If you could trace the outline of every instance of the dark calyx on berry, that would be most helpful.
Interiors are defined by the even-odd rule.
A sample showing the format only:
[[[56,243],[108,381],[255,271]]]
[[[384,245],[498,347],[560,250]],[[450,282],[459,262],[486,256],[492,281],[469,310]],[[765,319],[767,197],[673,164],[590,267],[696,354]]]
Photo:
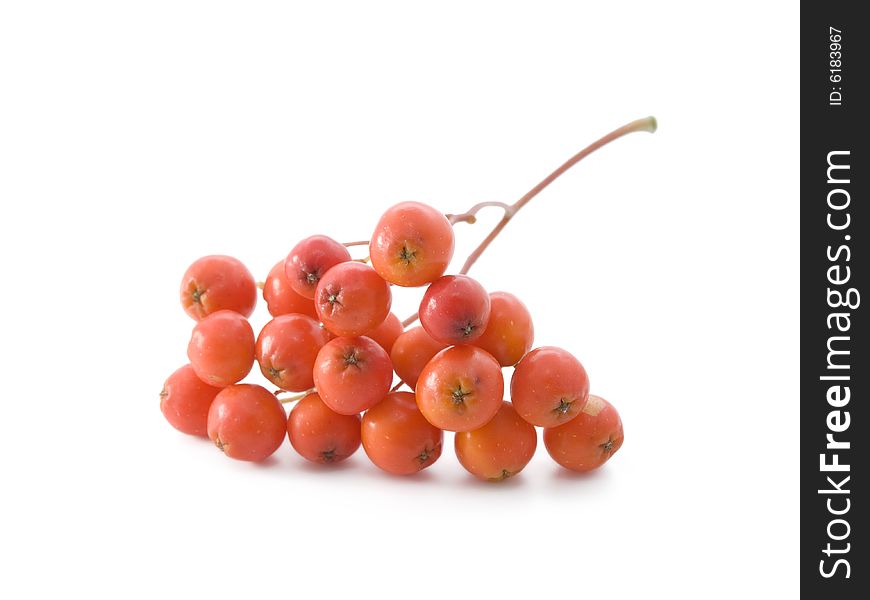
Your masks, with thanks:
[[[438,445],[434,448],[425,447],[421,452],[416,458],[420,464],[424,464],[437,455]]]
[[[457,406],[465,404],[465,397],[471,394],[473,392],[463,390],[461,385],[451,392],[453,403]]]
[[[498,476],[489,478],[488,480],[494,482],[502,481],[512,476],[514,474],[504,468]]]
[[[399,255],[399,258],[403,261],[408,265],[412,263],[416,257],[416,251],[410,249],[405,245],[403,245]]]
[[[464,338],[471,336],[475,331],[478,327],[478,325],[471,321],[468,321],[458,327],[458,330],[461,336]]]
[[[568,413],[573,402],[574,401],[564,398],[559,398],[559,405],[552,410],[559,415],[563,415]]]
[[[339,299],[340,294],[342,290],[334,290],[325,290],[326,297],[326,301],[331,305],[335,305],[342,306],[342,304]]]

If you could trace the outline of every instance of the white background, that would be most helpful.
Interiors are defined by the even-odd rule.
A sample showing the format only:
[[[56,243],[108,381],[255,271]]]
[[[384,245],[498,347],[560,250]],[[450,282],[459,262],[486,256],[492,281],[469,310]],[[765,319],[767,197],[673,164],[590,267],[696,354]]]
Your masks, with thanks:
[[[735,2],[719,9],[695,2],[386,3],[173,2],[7,2],[0,9],[0,201],[2,205],[2,484],[0,532],[1,597],[386,598],[472,597],[671,598],[796,597],[798,568],[798,13],[793,2]],[[176,290],[185,267],[202,254],[223,253],[241,258],[260,279],[302,237],[321,232],[345,241],[367,238],[381,211],[397,201],[413,198],[456,213],[481,200],[513,201],[578,149],[622,123],[650,114],[659,118],[659,132],[627,137],[580,164],[524,209],[471,272],[489,289],[514,291],[535,317],[537,344],[564,346],[585,362],[594,391],[610,399],[623,415],[627,442],[606,468],[591,476],[571,476],[553,464],[542,447],[523,475],[502,485],[479,485],[459,467],[449,442],[439,463],[421,475],[403,479],[380,474],[361,452],[336,470],[308,467],[287,445],[261,467],[228,460],[207,442],[180,435],[163,420],[156,397],[166,376],[183,363],[192,321],[181,311]],[[475,226],[459,225],[455,268],[499,216],[491,211]],[[412,313],[421,291],[396,294],[399,316]],[[268,320],[263,302],[251,320],[257,329]]]

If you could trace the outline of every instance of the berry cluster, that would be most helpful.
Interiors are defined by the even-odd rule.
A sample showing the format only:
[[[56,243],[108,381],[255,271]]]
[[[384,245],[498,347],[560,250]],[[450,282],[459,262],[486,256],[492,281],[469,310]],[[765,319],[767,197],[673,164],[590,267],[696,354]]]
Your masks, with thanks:
[[[361,445],[372,462],[385,471],[400,475],[416,473],[434,463],[442,453],[443,430],[455,432],[455,452],[462,466],[481,480],[498,481],[519,473],[532,458],[538,441],[535,427],[542,427],[545,447],[556,463],[574,471],[588,471],[603,465],[623,443],[622,423],[616,409],[603,398],[589,394],[589,380],[583,365],[565,349],[544,346],[533,349],[534,329],[528,309],[516,296],[506,292],[489,293],[466,273],[470,266],[519,208],[562,172],[591,151],[587,147],[513,206],[484,202],[463,215],[446,215],[427,205],[411,201],[394,205],[380,219],[369,242],[340,243],[320,234],[302,240],[271,271],[260,287],[272,318],[256,336],[248,320],[257,302],[257,284],[246,266],[228,256],[207,256],[191,264],[181,283],[181,302],[187,314],[197,321],[188,344],[189,363],[169,376],[160,395],[162,412],[171,425],[185,433],[209,437],[229,458],[260,462],[278,450],[286,436],[297,453],[316,463],[335,463],[350,457]],[[454,224],[473,221],[477,209],[496,204],[505,210],[505,217],[456,275],[445,275],[454,253]],[[391,286],[426,287],[418,313],[402,322],[391,312]],[[274,393],[259,385],[241,383],[255,363],[267,380],[279,388]],[[610,140],[632,131],[652,131],[655,122],[641,119],[609,135]],[[347,246],[368,244],[369,258],[354,261]],[[505,401],[504,367],[514,367],[509,386],[511,402]],[[287,417],[283,404],[298,401]]]

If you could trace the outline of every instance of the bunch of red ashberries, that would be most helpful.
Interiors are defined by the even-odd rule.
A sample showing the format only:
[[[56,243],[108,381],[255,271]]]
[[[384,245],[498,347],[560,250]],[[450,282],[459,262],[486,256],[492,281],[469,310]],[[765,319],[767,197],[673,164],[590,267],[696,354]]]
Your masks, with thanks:
[[[320,234],[303,240],[269,274],[262,288],[272,319],[256,337],[247,319],[255,307],[258,287],[249,271],[235,258],[209,255],[191,264],[181,283],[181,301],[187,313],[197,321],[188,346],[189,364],[172,373],[161,392],[161,410],[171,425],[188,434],[208,436],[229,458],[260,462],[275,453],[287,435],[295,451],[312,462],[333,463],[346,459],[362,445],[371,462],[392,474],[412,474],[433,464],[442,453],[443,430],[455,431],[455,451],[461,465],[477,477],[495,482],[519,473],[533,456],[538,441],[535,426],[544,427],[544,444],[555,461],[570,470],[587,471],[600,466],[620,448],[624,435],[618,412],[604,399],[590,394],[587,374],[580,362],[565,349],[533,346],[533,324],[526,306],[510,292],[488,292],[468,275],[444,275],[455,251],[453,225],[443,213],[421,203],[405,202],[391,207],[380,219],[368,244],[371,264],[352,258],[346,246]],[[391,285],[426,288],[418,313],[421,326],[406,328],[391,311]],[[274,393],[258,385],[240,384],[256,361],[263,375],[279,389]],[[504,401],[503,367],[514,367],[510,382],[510,402]],[[288,416],[282,403],[299,400]],[[306,392],[295,398],[279,399],[285,392]]]

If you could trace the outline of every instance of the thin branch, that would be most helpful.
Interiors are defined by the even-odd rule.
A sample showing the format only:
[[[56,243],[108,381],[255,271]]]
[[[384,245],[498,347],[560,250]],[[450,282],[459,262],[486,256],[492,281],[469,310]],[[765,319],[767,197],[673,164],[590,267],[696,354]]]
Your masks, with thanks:
[[[476,215],[482,208],[489,207],[500,207],[507,214],[513,211],[512,207],[506,203],[493,201],[489,201],[476,204],[470,209],[464,213],[460,214],[447,214],[446,216],[451,224],[452,225],[461,222],[466,222],[473,225],[476,221]]]
[[[419,314],[420,313],[416,312],[415,313],[404,320],[402,322],[403,329],[407,327],[415,322],[419,319]]]
[[[312,393],[316,392],[316,388],[311,388],[303,392],[285,398],[281,398],[280,395],[290,393],[292,393],[286,390],[278,389],[273,392],[276,397],[278,397],[279,401],[283,404],[291,403],[300,400],[304,398],[308,395]]]
[[[460,270],[460,274],[466,274],[487,248],[519,210],[560,176],[588,155],[617,139],[631,133],[638,132],[654,132],[658,126],[654,117],[648,117],[643,119],[636,120],[609,133],[591,144],[573,156],[535,186],[515,203],[505,210],[505,214],[503,218],[469,256]]]
[[[499,202],[482,202],[475,205],[465,213],[446,215],[452,226],[459,222],[476,223],[476,213],[482,208],[494,206],[504,209],[504,216],[468,257],[458,273],[466,274],[513,217],[532,199],[568,170],[587,156],[611,142],[628,134],[636,132],[646,132],[653,133],[657,128],[657,122],[653,116],[633,121],[609,133],[591,144],[573,156],[535,186],[521,198],[511,205]],[[419,319],[418,312],[402,321],[402,326],[406,328]]]

